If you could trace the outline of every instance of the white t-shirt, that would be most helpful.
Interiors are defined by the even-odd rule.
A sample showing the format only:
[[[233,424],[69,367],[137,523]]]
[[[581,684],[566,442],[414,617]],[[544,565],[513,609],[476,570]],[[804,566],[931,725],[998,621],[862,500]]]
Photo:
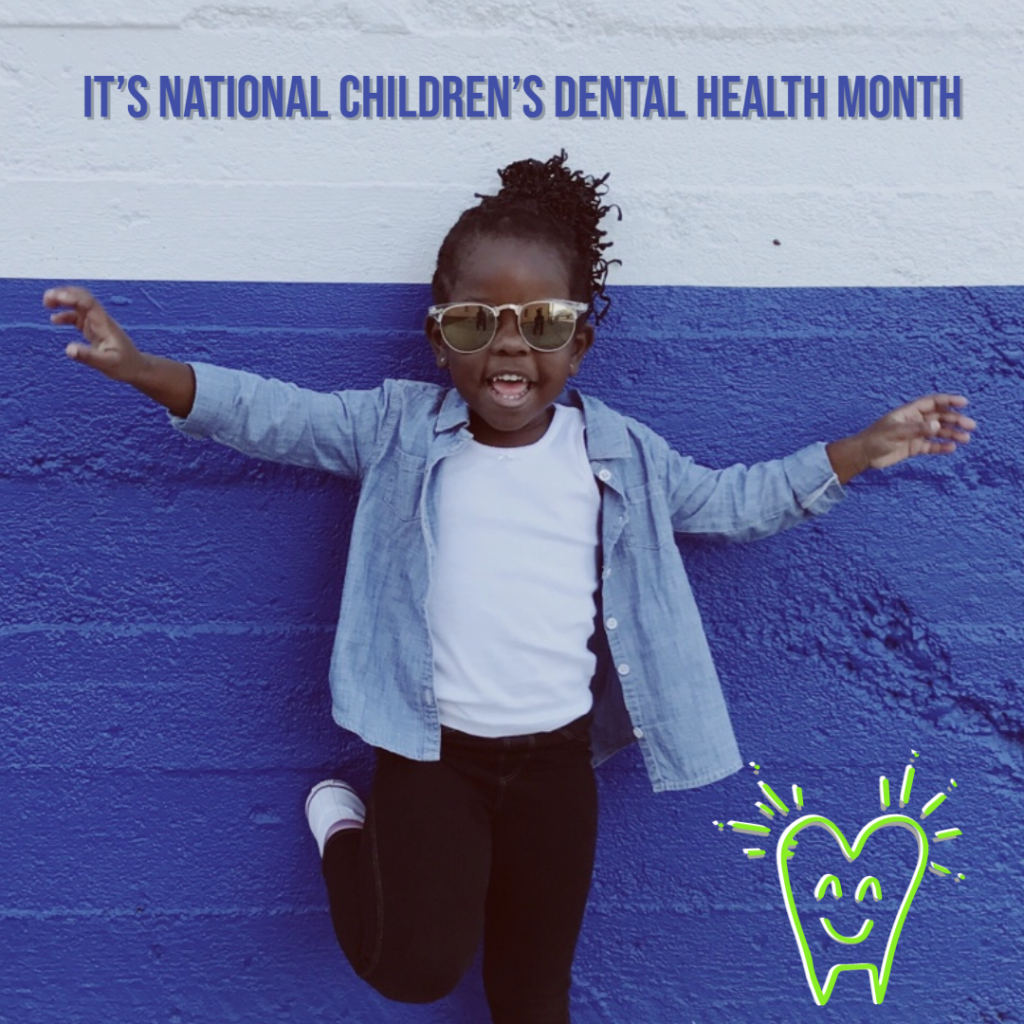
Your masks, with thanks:
[[[553,420],[543,437],[532,445],[508,448],[486,446],[473,441],[441,461],[437,560],[427,604],[427,619],[433,644],[435,694],[441,723],[469,734],[492,737],[551,731],[586,713],[591,707],[590,683],[596,660],[586,644],[593,630],[597,579],[599,494],[584,444],[584,422],[580,410],[556,405]]]

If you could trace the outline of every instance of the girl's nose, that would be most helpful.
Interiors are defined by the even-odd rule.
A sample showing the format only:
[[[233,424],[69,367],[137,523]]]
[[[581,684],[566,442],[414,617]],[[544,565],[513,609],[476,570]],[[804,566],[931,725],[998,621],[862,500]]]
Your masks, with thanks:
[[[491,346],[493,350],[505,353],[522,351],[529,348],[519,330],[516,312],[510,309],[500,311],[495,337]]]

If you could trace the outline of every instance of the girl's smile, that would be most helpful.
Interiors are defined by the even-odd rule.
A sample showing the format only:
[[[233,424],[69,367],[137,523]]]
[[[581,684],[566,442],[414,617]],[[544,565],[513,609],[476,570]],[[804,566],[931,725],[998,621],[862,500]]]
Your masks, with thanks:
[[[567,379],[576,373],[593,340],[593,327],[580,321],[572,339],[564,348],[553,352],[539,352],[529,346],[520,333],[514,311],[504,309],[499,318],[496,336],[484,350],[472,353],[455,352],[444,343],[437,321],[427,320],[426,331],[439,366],[448,366],[453,384],[470,408],[470,430],[477,442],[498,447],[514,447],[532,444],[544,435],[552,417],[551,405],[564,389]],[[564,257],[556,248],[546,244],[514,238],[484,236],[461,256],[458,273],[447,302],[484,302],[498,307],[507,303],[521,304],[541,299],[572,297]]]

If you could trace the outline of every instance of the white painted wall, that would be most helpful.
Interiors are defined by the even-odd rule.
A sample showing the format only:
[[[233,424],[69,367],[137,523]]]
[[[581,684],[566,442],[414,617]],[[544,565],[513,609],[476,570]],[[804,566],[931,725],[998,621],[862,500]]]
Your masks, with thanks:
[[[678,2],[579,0],[460,4],[445,0],[368,0],[222,4],[149,0],[145,4],[91,0],[6,0],[0,9],[0,277],[426,281],[442,233],[478,191],[494,190],[497,166],[526,155],[545,157],[565,146],[574,165],[596,173],[611,171],[611,196],[626,213],[614,230],[617,283],[750,286],[1024,284],[1023,188],[1024,138],[1017,102],[1024,93],[1024,34],[1018,5],[1010,0],[890,3],[815,0],[781,7],[744,0]],[[677,75],[686,121],[528,120],[517,111],[509,121],[346,121],[337,114],[337,80],[344,74],[540,74],[551,97],[556,74]],[[120,95],[109,121],[82,117],[82,81],[85,74],[146,74],[154,102],[160,74],[319,74],[333,118],[323,121],[132,120]],[[826,121],[700,121],[693,103],[697,74],[795,74],[828,76],[830,115]],[[962,119],[845,122],[835,116],[837,75],[961,74],[965,99]]]

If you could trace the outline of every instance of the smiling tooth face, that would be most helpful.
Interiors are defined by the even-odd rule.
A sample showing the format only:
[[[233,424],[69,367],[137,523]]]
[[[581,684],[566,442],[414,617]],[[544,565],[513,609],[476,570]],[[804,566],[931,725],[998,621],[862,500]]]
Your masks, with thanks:
[[[858,944],[866,939],[871,933],[874,923],[873,919],[865,919],[859,931],[853,936],[844,935],[837,932],[827,917],[818,918],[826,933],[834,940],[846,945]],[[828,873],[823,875],[815,887],[814,892],[815,898],[820,901],[829,888],[836,899],[842,898],[842,887],[837,875]],[[875,876],[868,875],[863,877],[858,884],[855,895],[856,902],[862,902],[867,891],[871,891],[876,902],[881,898],[881,884]]]
[[[776,862],[784,901],[800,954],[806,978],[816,1003],[821,1006],[827,1003],[840,973],[849,970],[866,970],[869,975],[873,1002],[877,1004],[884,1000],[898,939],[915,894],[926,869],[928,853],[928,837],[918,822],[906,815],[891,813],[876,818],[861,829],[851,847],[841,830],[830,820],[820,815],[806,815],[791,823],[780,836],[776,848]],[[811,951],[796,907],[789,875],[789,864],[798,834],[807,827],[818,827],[827,831],[839,845],[847,862],[852,863],[861,853],[868,838],[880,829],[898,827],[911,832],[917,842],[918,854],[917,862],[887,940],[881,965],[863,962],[836,964],[829,969],[823,986],[818,980]],[[843,945],[855,945],[865,940],[873,929],[874,919],[866,919],[857,933],[851,936],[837,932],[828,918],[819,919],[830,938]],[[841,883],[835,874],[824,874],[813,891],[819,901],[829,889],[838,900],[842,895]],[[873,875],[862,877],[856,889],[855,898],[859,903],[869,891],[876,901],[881,898],[881,884]]]

